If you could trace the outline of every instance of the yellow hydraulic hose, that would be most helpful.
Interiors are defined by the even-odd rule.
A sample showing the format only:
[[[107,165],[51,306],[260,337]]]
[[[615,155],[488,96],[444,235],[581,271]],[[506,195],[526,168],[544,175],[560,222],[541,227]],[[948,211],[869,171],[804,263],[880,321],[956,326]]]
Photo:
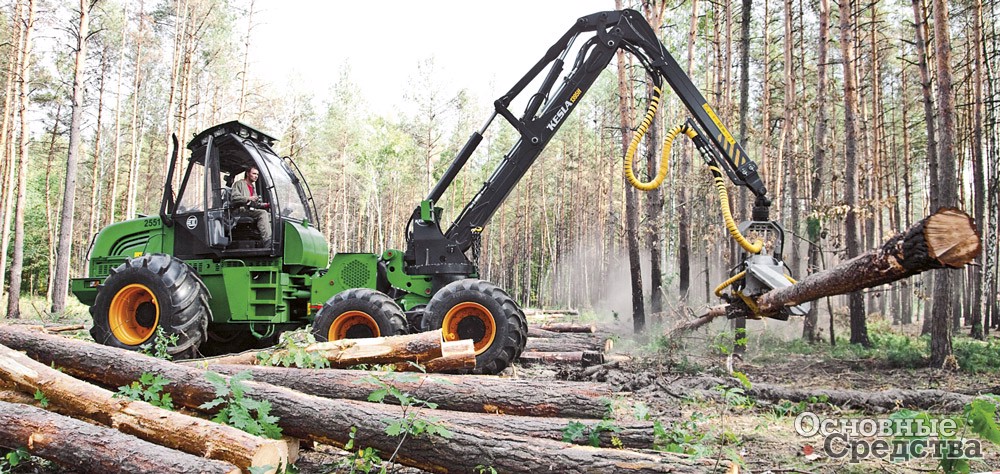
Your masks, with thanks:
[[[709,166],[709,169],[713,172],[715,185],[719,193],[720,201],[720,205],[726,227],[733,239],[747,252],[753,254],[759,253],[763,248],[763,242],[759,239],[751,243],[740,233],[729,209],[728,193],[726,189],[725,181],[722,177],[722,170],[715,166]]]
[[[721,297],[724,289],[745,276],[746,272],[745,270],[738,273],[722,283],[718,286],[716,288],[714,293],[717,297]]]
[[[679,134],[684,133],[693,139],[697,133],[685,124],[676,127],[668,131],[664,141],[659,170],[656,176],[650,182],[642,182],[635,176],[633,168],[633,160],[639,144],[650,126],[660,102],[661,89],[654,86],[654,94],[650,101],[646,114],[630,143],[624,161],[624,170],[627,181],[634,187],[643,191],[648,191],[658,188],[666,177],[668,172],[669,155],[673,141]]]

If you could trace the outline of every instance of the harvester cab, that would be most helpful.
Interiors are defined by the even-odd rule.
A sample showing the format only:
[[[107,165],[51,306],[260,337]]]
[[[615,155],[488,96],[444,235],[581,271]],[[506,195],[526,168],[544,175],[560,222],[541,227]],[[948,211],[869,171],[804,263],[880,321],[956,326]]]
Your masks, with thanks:
[[[279,158],[272,148],[275,138],[236,121],[212,127],[198,134],[186,145],[191,154],[176,193],[174,189],[174,168],[170,167],[160,212],[163,223],[175,229],[174,255],[180,259],[282,255],[284,222],[315,223],[316,214],[308,188],[290,159]],[[257,183],[249,185],[253,194],[260,197],[254,202],[233,202],[234,183],[243,179],[251,167],[259,171]],[[270,232],[262,232],[254,223],[257,215],[270,227]]]

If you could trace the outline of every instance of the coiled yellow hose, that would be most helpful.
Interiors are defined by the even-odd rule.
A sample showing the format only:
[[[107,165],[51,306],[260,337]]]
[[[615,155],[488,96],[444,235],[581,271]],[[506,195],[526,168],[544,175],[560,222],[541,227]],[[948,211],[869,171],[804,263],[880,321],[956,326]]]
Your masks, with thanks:
[[[659,170],[656,176],[650,182],[642,182],[635,176],[633,168],[633,160],[639,144],[651,125],[661,99],[661,90],[657,87],[653,87],[654,94],[650,101],[646,114],[630,143],[624,161],[624,171],[627,181],[635,188],[644,191],[651,191],[661,186],[668,173],[669,159],[672,143],[679,134],[684,133],[693,138],[698,134],[684,123],[668,131],[664,141]]]

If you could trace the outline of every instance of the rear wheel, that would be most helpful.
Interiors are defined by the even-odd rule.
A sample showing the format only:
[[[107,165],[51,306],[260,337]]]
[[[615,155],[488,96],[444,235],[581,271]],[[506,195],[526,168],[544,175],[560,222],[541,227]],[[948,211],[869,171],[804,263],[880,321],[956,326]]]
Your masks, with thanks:
[[[312,333],[317,341],[379,337],[406,334],[406,322],[404,314],[398,305],[389,296],[375,290],[364,288],[345,290],[329,299],[318,312],[313,323]]]
[[[426,331],[441,329],[444,341],[472,339],[476,355],[476,366],[475,373],[496,374],[502,371],[517,359],[523,350],[527,339],[527,323],[523,313],[508,294],[494,284],[482,280],[466,279],[450,283],[437,292],[428,304],[422,322],[422,329]]]
[[[95,341],[106,345],[133,350],[151,347],[155,342],[156,330],[161,327],[166,337],[177,336],[176,345],[167,348],[167,353],[176,358],[188,358],[197,355],[198,349],[207,337],[207,325],[210,318],[207,290],[195,272],[182,261],[165,254],[152,254],[129,260],[112,271],[99,291],[95,303],[90,309],[94,323],[90,332]]]

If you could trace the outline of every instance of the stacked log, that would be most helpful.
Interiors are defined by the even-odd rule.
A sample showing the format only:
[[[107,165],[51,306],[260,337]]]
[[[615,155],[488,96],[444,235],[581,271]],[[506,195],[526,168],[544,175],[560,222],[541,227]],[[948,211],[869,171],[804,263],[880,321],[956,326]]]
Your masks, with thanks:
[[[436,436],[409,436],[401,444],[400,439],[386,434],[392,423],[403,418],[404,407],[335,398],[324,398],[258,381],[246,381],[247,396],[267,401],[286,435],[327,445],[342,446],[354,439],[355,448],[372,447],[383,453],[396,453],[393,461],[434,472],[474,472],[477,466],[490,466],[502,472],[541,470],[556,472],[701,472],[706,468],[697,461],[672,454],[574,445],[557,440],[571,420],[567,418],[546,418],[422,409],[418,414],[451,433],[446,443]],[[0,343],[22,350],[41,363],[59,367],[69,375],[111,386],[125,385],[149,372],[171,381],[164,390],[172,394],[175,403],[196,411],[206,411],[200,406],[216,397],[215,388],[205,377],[206,371],[198,367],[178,364],[119,349],[11,327],[0,327]],[[628,447],[650,446],[652,426],[627,424],[615,435]],[[582,420],[585,425],[597,430],[598,420]]]
[[[331,367],[340,368],[362,365],[393,365],[399,370],[413,370],[413,363],[421,364],[424,371],[431,372],[445,372],[461,370],[469,370],[475,368],[475,353],[472,340],[454,341],[443,341],[439,330],[413,334],[363,339],[348,339],[310,344],[302,349],[307,353],[317,355],[328,361]],[[255,351],[198,359],[191,359],[180,362],[186,364],[200,366],[211,364],[229,364],[252,365],[258,364],[263,360],[280,359],[289,355],[289,350],[279,347]]]
[[[231,427],[160,408],[145,402],[116,397],[112,392],[66,375],[0,344],[0,378],[23,392],[40,394],[64,411],[76,417],[96,422],[141,439],[181,451],[230,463],[242,469],[270,466],[272,472],[288,462],[288,447],[285,442],[257,437]],[[30,429],[21,422],[24,430]]]
[[[605,354],[610,353],[613,348],[613,340],[610,334],[599,332],[596,324],[565,321],[554,319],[565,315],[578,316],[576,310],[547,310],[543,312],[536,310],[532,313],[538,323],[529,325],[528,338],[525,350],[519,358],[519,362],[526,365],[537,364],[577,365],[586,367],[605,363]]]

